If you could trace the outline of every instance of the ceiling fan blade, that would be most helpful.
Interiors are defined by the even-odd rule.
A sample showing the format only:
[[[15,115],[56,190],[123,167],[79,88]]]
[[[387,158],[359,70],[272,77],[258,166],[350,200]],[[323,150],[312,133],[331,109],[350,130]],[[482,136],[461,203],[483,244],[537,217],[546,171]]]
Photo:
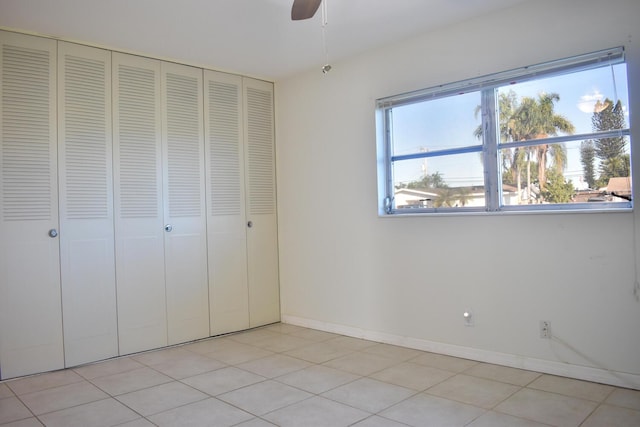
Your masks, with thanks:
[[[320,5],[323,0],[294,0],[292,7],[291,14],[291,20],[303,20],[308,19],[314,16]]]

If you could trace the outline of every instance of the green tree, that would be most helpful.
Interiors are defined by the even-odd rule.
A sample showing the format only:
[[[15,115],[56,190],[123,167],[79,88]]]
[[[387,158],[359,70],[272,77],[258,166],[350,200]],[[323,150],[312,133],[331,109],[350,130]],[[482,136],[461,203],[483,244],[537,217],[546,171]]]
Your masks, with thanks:
[[[629,155],[625,153],[627,141],[623,135],[618,137],[602,138],[594,140],[594,147],[595,155],[600,161],[598,185],[605,186],[611,177],[619,177],[630,176],[630,160]],[[594,107],[594,113],[592,117],[592,127],[594,131],[603,131],[621,129],[625,128],[625,120],[623,107],[620,101],[615,103],[608,98],[601,102],[599,100]]]
[[[471,189],[466,187],[460,187],[456,189],[456,195],[457,199],[461,206],[466,206],[466,205],[469,201],[471,198]]]
[[[520,141],[545,138],[552,136],[557,136],[559,132],[571,135],[575,130],[574,125],[562,115],[555,113],[554,108],[556,102],[560,100],[560,96],[556,93],[540,93],[537,99],[529,97],[523,97],[509,121],[509,129],[513,141]],[[528,168],[533,158],[538,161],[537,174],[540,190],[544,190],[547,181],[546,176],[548,157],[550,157],[555,170],[561,173],[566,165],[566,150],[562,144],[542,144],[529,147],[531,152],[528,156]]]
[[[423,178],[419,180],[409,182],[409,183],[397,185],[396,188],[421,189],[426,189],[447,188],[448,186],[445,182],[441,173],[439,172],[434,172],[434,173],[423,176]]]
[[[547,184],[541,192],[541,194],[545,200],[551,203],[570,203],[575,193],[574,187],[571,181],[567,181],[561,173],[555,169],[549,169],[547,172]]]
[[[456,190],[451,188],[442,188],[438,190],[438,194],[434,201],[434,207],[438,208],[441,207],[452,207],[457,198]]]
[[[594,142],[590,140],[582,141],[580,148],[580,153],[581,161],[583,168],[584,179],[585,179],[589,188],[596,188],[595,163],[595,149]]]
[[[555,112],[555,104],[561,99],[557,93],[540,93],[537,98],[523,97],[519,100],[515,92],[511,90],[505,93],[500,93],[498,100],[500,137],[502,143],[514,142],[545,138],[558,135],[558,133],[572,134],[575,130],[574,125],[565,117]],[[546,176],[549,163],[559,174],[563,172],[567,160],[565,147],[561,144],[540,144],[535,146],[511,148],[507,147],[501,148],[503,167],[503,176],[507,174],[512,176],[506,179],[516,183],[519,199],[522,186],[522,180],[526,178],[528,193],[533,189],[532,185],[536,178],[540,189],[543,190],[547,182]],[[479,126],[473,133],[478,138],[482,136],[482,130]],[[537,169],[537,176],[532,175],[532,166]],[[480,111],[477,106],[476,115]]]

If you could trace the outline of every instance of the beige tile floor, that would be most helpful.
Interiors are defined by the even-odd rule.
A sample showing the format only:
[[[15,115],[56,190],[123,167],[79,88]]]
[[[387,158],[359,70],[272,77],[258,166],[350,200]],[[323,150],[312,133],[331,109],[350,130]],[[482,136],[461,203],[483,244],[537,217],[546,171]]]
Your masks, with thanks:
[[[17,427],[46,426],[80,427],[103,426],[283,426],[307,427],[318,426],[340,427],[449,426],[491,427],[510,426],[609,426],[613,427],[640,426],[640,391],[636,391],[482,363],[372,342],[284,324],[276,324],[254,330],[55,372],[0,382],[0,425]]]

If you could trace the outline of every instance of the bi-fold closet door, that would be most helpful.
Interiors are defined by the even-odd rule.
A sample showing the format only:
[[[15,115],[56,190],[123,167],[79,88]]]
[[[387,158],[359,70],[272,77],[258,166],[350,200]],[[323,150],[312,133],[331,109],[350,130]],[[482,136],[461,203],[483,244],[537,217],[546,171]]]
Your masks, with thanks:
[[[183,342],[209,336],[209,318],[206,247],[206,224],[204,196],[204,159],[202,105],[202,70],[195,68],[125,54],[113,53],[114,95],[114,161],[117,286],[120,353],[125,354]]]
[[[266,82],[223,73],[205,70],[205,153],[207,176],[207,216],[210,316],[211,335],[226,333],[276,322],[280,319],[275,178],[275,159],[273,119],[273,84]]]
[[[110,52],[68,43],[1,32],[1,98],[1,208],[2,254],[0,262],[0,364],[2,378],[6,378],[70,366],[115,356],[118,352],[115,298],[115,268],[113,252],[113,211],[110,98]]]
[[[111,51],[69,43],[58,42],[58,165],[60,230],[59,234],[65,366],[73,366],[118,355],[114,245],[114,229],[111,116]]]
[[[64,367],[60,277],[59,219],[58,214],[56,88],[56,42],[52,40],[0,32],[0,136],[1,140],[0,159],[1,174],[0,179],[0,371],[2,379]]]

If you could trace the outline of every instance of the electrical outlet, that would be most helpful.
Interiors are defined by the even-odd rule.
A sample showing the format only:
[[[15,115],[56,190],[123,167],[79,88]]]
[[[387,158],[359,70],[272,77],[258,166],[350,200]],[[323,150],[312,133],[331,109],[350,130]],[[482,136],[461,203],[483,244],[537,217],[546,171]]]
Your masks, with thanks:
[[[539,325],[540,337],[540,338],[549,339],[551,338],[551,328],[550,321],[541,320]]]
[[[463,313],[464,325],[467,326],[474,326],[474,318],[473,314],[471,310],[468,310]]]

